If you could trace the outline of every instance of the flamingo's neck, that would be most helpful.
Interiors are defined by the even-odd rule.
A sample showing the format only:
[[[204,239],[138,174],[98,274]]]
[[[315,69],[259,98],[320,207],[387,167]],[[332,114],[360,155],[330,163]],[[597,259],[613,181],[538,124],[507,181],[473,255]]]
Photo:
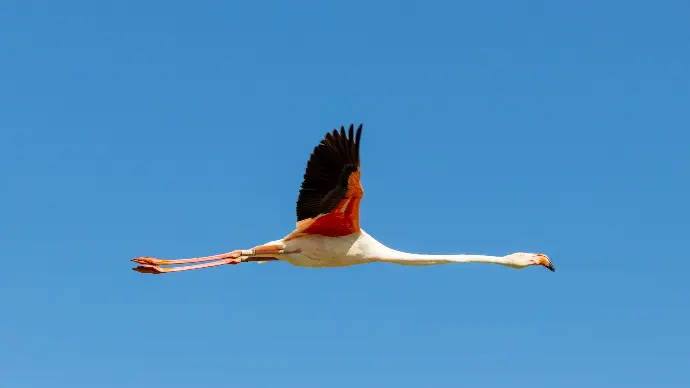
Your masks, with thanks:
[[[369,239],[373,253],[371,261],[392,263],[406,265],[418,266],[457,263],[483,263],[507,265],[511,264],[502,256],[459,254],[425,254],[409,253],[393,249],[386,246],[367,235]]]

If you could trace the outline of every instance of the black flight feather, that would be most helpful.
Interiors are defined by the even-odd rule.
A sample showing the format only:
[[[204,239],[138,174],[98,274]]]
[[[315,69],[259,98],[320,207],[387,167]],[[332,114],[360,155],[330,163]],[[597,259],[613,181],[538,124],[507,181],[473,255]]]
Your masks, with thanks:
[[[362,126],[360,123],[355,135],[354,125],[350,125],[347,134],[343,125],[339,131],[335,129],[327,133],[319,145],[315,147],[308,161],[296,206],[297,221],[315,217],[332,211],[347,193],[349,176],[358,169],[360,164],[359,155],[359,149]]]

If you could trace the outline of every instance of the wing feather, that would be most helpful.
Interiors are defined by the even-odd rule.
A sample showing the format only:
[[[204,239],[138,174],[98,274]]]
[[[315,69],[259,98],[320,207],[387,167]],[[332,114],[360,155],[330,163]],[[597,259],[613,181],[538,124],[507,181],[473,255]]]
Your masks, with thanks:
[[[362,128],[361,123],[355,132],[354,125],[350,125],[346,133],[345,127],[341,126],[340,130],[334,129],[326,134],[319,144],[314,149],[307,163],[296,206],[297,219],[298,225],[313,225],[312,229],[317,226],[310,222],[301,222],[322,216],[338,210],[341,216],[329,220],[330,233],[343,233],[359,228],[358,220],[359,200],[350,201],[354,198],[361,199],[363,192],[360,182],[360,143]],[[318,224],[323,226],[325,219]]]

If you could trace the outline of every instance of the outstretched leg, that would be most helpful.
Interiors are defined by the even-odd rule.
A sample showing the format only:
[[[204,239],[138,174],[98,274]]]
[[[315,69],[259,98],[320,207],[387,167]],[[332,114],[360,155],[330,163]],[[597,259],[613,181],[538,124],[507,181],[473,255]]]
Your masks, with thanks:
[[[183,259],[159,259],[151,257],[138,257],[131,260],[136,263],[147,265],[160,265],[183,264],[188,264],[193,263],[219,260],[224,259],[235,259],[241,257],[243,252],[247,254],[251,254],[251,251],[234,250],[234,251],[216,255],[202,257]]]
[[[275,256],[284,253],[283,249],[284,245],[268,245],[258,246],[249,250],[239,250],[217,255],[185,259],[162,260],[150,257],[139,257],[131,260],[141,265],[132,269],[138,272],[148,274],[158,274],[191,270],[214,267],[229,264],[238,264],[242,262],[255,261],[265,261],[278,260]],[[196,263],[198,262],[210,262],[205,264],[190,265],[166,268],[159,267],[163,265]]]

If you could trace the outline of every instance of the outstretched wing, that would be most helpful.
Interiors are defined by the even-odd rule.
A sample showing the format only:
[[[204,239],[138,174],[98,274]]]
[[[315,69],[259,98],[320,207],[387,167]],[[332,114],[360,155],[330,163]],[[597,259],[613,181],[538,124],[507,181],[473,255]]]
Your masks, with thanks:
[[[312,153],[308,162],[299,194],[296,207],[297,217],[297,229],[303,233],[331,236],[343,236],[359,231],[359,204],[363,195],[363,191],[360,182],[360,171],[359,148],[362,126],[357,127],[356,134],[351,124],[347,133],[343,125],[338,132],[336,129],[328,133]]]

